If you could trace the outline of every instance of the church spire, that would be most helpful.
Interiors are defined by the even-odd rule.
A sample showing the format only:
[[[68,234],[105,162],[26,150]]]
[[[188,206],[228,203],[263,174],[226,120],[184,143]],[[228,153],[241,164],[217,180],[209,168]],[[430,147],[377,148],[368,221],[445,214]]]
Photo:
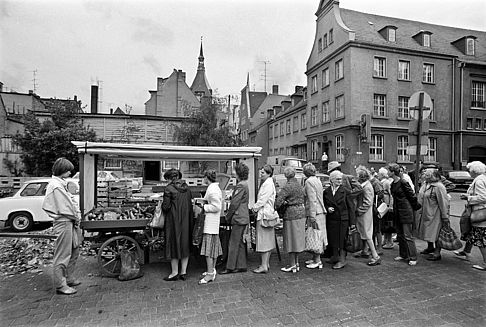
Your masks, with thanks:
[[[212,96],[212,91],[207,80],[205,72],[204,59],[203,50],[202,37],[201,35],[200,51],[198,59],[198,65],[197,72],[191,87],[192,92],[199,98],[206,96]]]
[[[200,53],[198,58],[199,62],[198,66],[198,70],[205,70],[204,63],[203,47],[202,40],[202,36],[201,36]]]

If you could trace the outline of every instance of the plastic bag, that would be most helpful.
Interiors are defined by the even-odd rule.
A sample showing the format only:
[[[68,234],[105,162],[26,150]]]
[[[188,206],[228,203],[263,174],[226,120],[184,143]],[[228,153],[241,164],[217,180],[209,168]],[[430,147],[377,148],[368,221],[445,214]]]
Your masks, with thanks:
[[[305,233],[305,247],[304,251],[312,252],[313,253],[318,254],[322,254],[324,251],[324,247],[323,240],[322,231],[316,228],[312,227],[308,227]]]
[[[121,267],[120,274],[117,278],[121,281],[125,281],[135,279],[143,276],[140,265],[138,261],[138,256],[136,252],[132,252],[127,250],[122,250],[120,253],[121,263]]]
[[[154,228],[163,229],[165,224],[165,216],[162,210],[162,200],[159,200],[157,206],[155,210],[154,215],[150,223],[149,224],[150,227]]]

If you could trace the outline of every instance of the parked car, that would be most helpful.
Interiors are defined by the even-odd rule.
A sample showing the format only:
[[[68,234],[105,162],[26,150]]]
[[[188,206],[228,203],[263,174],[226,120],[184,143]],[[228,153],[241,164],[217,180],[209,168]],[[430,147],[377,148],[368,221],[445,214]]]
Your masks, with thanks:
[[[14,231],[19,232],[25,232],[29,231],[33,228],[35,223],[52,222],[52,220],[42,209],[42,204],[44,200],[46,188],[51,178],[45,178],[43,179],[38,179],[25,182],[22,186],[13,196],[0,199],[0,228],[9,227]]]
[[[143,179],[142,177],[138,177],[128,178],[119,176],[119,174],[113,171],[109,171],[101,170],[97,172],[97,181],[99,182],[114,181],[126,181],[130,180],[132,184],[132,191],[135,192],[140,192],[143,186]],[[77,172],[72,178],[72,179],[79,180],[79,172]]]
[[[471,184],[473,180],[473,179],[467,171],[448,171],[446,172],[445,173],[445,177],[450,181],[456,185],[456,188],[467,189]]]

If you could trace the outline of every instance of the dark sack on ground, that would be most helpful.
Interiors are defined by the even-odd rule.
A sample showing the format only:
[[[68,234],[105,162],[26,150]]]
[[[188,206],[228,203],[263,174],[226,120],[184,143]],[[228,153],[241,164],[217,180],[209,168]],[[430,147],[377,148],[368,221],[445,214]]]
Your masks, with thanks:
[[[346,238],[345,249],[348,252],[353,253],[362,250],[362,242],[361,237],[357,229],[355,228],[348,228],[348,233]]]
[[[439,232],[438,245],[440,247],[443,249],[452,251],[453,250],[457,250],[461,248],[462,248],[462,243],[457,236],[450,226],[443,226]]]
[[[121,263],[121,267],[120,274],[117,278],[121,281],[125,281],[135,279],[143,276],[140,265],[138,261],[138,256],[136,252],[126,251],[128,250],[122,250],[120,253]]]

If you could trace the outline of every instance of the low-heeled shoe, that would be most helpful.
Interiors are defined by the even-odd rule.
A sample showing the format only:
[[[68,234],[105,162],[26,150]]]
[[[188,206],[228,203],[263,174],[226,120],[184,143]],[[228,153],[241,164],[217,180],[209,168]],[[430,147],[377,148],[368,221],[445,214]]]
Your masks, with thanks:
[[[176,275],[172,277],[170,277],[170,275],[168,276],[163,278],[163,280],[168,281],[177,281],[179,279],[179,275]]]

